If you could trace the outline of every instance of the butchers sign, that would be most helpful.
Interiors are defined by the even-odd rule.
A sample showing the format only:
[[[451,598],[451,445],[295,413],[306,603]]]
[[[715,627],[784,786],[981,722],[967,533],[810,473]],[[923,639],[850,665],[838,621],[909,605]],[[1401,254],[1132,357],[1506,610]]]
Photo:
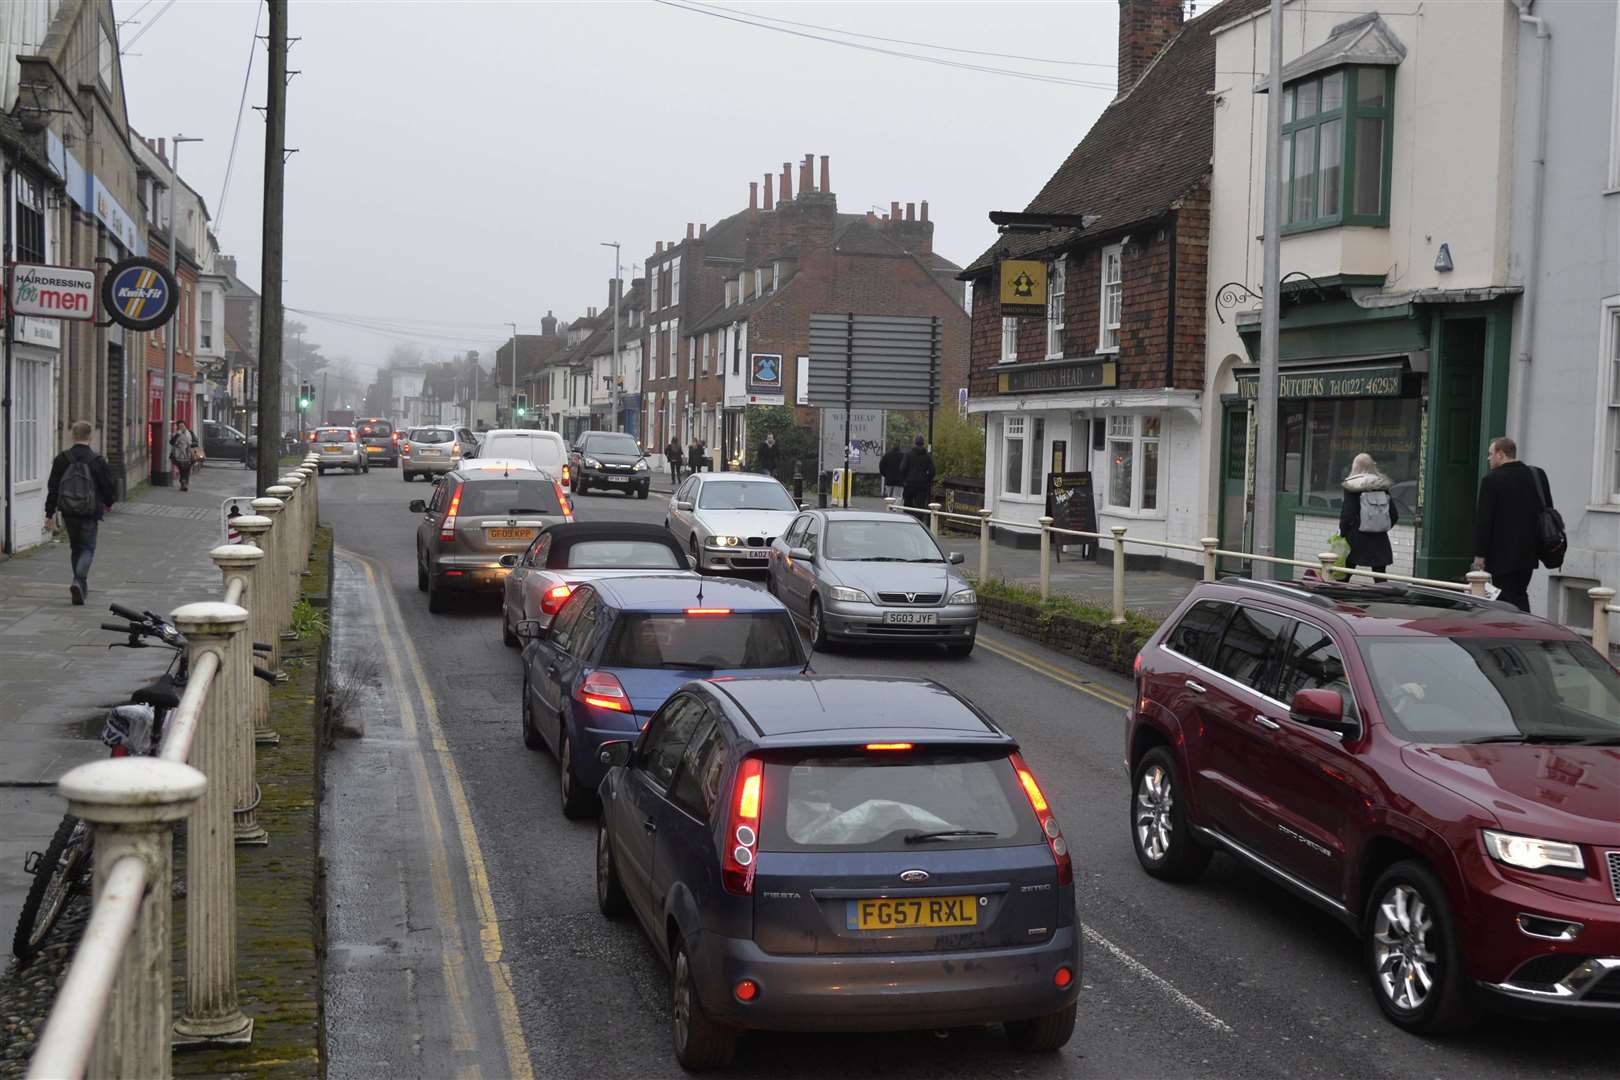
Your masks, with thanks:
[[[44,265],[18,264],[12,268],[10,296],[11,310],[18,315],[60,319],[91,320],[95,315],[96,274],[92,271]]]

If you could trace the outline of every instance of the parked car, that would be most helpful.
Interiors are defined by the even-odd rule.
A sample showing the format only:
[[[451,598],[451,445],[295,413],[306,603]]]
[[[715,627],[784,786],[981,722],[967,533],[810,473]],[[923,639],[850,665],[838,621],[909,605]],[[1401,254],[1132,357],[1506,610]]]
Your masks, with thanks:
[[[752,1030],[861,1031],[952,1027],[1001,1022],[1015,1049],[1052,1052],[1068,1042],[1076,1021],[1082,963],[1071,855],[1052,808],[1011,737],[984,713],[943,687],[925,680],[818,677],[690,682],[671,698],[634,741],[609,741],[597,843],[596,889],[600,910],[612,918],[633,911],[673,974],[673,1047],[680,1066],[693,1070],[727,1064],[739,1033]]]
[[[494,429],[484,433],[478,449],[478,457],[525,460],[560,483],[566,489],[570,487],[567,445],[558,432],[533,429]]]
[[[532,621],[518,623],[518,636],[525,640],[522,727],[525,745],[533,749],[550,745],[560,765],[562,812],[569,817],[585,816],[596,808],[596,789],[604,772],[597,753],[601,742],[635,733],[677,687],[701,676],[800,675],[807,661],[797,629],[780,603],[760,590],[737,583],[709,583],[685,574],[600,579],[580,584],[548,626]]]
[[[580,522],[550,526],[545,528],[522,555],[502,556],[512,564],[503,591],[503,640],[509,647],[520,644],[513,628],[520,621],[531,619],[547,625],[575,588],[586,581],[609,577],[675,573],[690,576],[688,558],[667,529],[651,524],[628,522]]]
[[[509,569],[500,556],[524,550],[546,525],[573,520],[567,497],[556,482],[527,463],[490,459],[461,465],[442,476],[429,500],[412,500],[410,511],[423,515],[416,536],[417,585],[427,595],[429,612],[438,613],[446,609],[448,593],[500,592]]]
[[[247,435],[232,426],[218,421],[204,420],[202,426],[204,456],[210,461],[217,462],[231,461],[240,462],[249,467],[256,466],[257,448],[257,437]]]
[[[1374,995],[1389,1020],[1413,1032],[1442,1032],[1466,1025],[1480,1004],[1614,1016],[1620,994],[1620,674],[1575,632],[1499,603],[1422,588],[1228,581],[1198,585],[1137,656],[1135,703],[1126,717],[1132,840],[1143,869],[1165,880],[1195,878],[1219,848],[1330,913],[1360,935]]]
[[[621,432],[587,431],[577,439],[570,454],[572,490],[581,496],[593,488],[620,488],[628,495],[632,494],[641,499],[647,499],[650,485],[650,467],[646,453],[632,436]]]
[[[670,499],[665,524],[685,546],[699,572],[711,570],[767,570],[769,563],[769,549],[776,537],[787,529],[799,511],[785,487],[775,479],[757,474],[731,473],[699,473],[686,479]]]
[[[354,423],[370,461],[390,467],[398,467],[400,463],[400,435],[391,422],[383,418],[360,418]]]
[[[410,429],[400,446],[400,464],[402,479],[409,483],[415,475],[430,477],[443,475],[459,464],[464,454],[464,446],[453,428],[433,426]]]
[[[369,471],[369,463],[355,429],[344,427],[320,427],[311,432],[312,447],[319,456],[318,473],[323,475],[330,469],[345,468],[357,473]]]
[[[978,614],[976,591],[953,566],[962,562],[961,554],[944,552],[926,527],[912,515],[852,510],[811,510],[800,514],[770,546],[767,586],[796,615],[808,623],[815,648],[824,649],[838,641],[943,643],[952,656],[967,656],[974,647]]]

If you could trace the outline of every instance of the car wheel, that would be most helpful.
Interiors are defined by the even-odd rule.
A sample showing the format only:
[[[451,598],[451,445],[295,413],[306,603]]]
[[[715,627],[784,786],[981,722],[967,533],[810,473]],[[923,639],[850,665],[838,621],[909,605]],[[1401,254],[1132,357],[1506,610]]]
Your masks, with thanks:
[[[545,746],[543,738],[535,727],[532,721],[530,691],[526,672],[523,683],[520,713],[520,721],[524,745],[528,750],[542,750]]]
[[[576,478],[574,484],[574,491],[576,495],[581,496],[586,495],[589,489],[588,485],[582,476]]]
[[[629,912],[628,901],[612,858],[611,843],[608,833],[605,819],[598,821],[596,855],[596,890],[599,909],[603,916],[616,920]]]
[[[401,474],[403,482],[408,483],[412,482],[413,475],[411,472],[402,470]]]
[[[573,820],[589,816],[596,808],[595,794],[580,783],[572,768],[572,746],[566,723],[562,723],[560,732],[558,757],[561,806],[564,817]]]
[[[737,1037],[736,1030],[711,1018],[703,1009],[698,997],[685,943],[677,939],[674,949],[672,1004],[672,1030],[676,1060],[683,1068],[690,1071],[702,1071],[727,1066],[734,1059]]]
[[[810,605],[810,623],[811,641],[813,648],[819,651],[827,651],[833,642],[826,632],[821,602],[818,597],[813,596]]]
[[[705,572],[701,562],[700,553],[695,535],[689,539],[688,545],[690,557],[694,571],[701,575]]]
[[[1374,992],[1386,1016],[1403,1029],[1418,1034],[1441,1034],[1465,1029],[1472,1022],[1449,903],[1443,885],[1428,867],[1413,860],[1394,864],[1382,874],[1371,891],[1364,916],[1363,935]]]
[[[514,648],[519,646],[520,642],[513,630],[503,604],[502,617],[502,639],[505,646]]]
[[[636,496],[639,499],[644,500],[649,497],[649,487],[644,485],[637,489]]]
[[[1059,1050],[1070,1040],[1076,1024],[1078,1004],[1074,1003],[1053,1013],[1029,1020],[1005,1023],[1004,1027],[1009,1044],[1014,1050],[1023,1052],[1050,1053]]]
[[[323,467],[318,467],[318,476],[324,476],[327,470]]]
[[[1146,753],[1136,767],[1131,797],[1131,836],[1138,860],[1147,873],[1162,880],[1187,881],[1196,878],[1206,867],[1212,855],[1211,849],[1195,842],[1185,820],[1185,801],[1181,794],[1177,770],[1170,751],[1161,745]]]
[[[443,613],[447,606],[447,598],[443,589],[439,587],[435,577],[430,573],[427,584],[428,608],[429,612],[434,614]]]
[[[964,658],[969,656],[973,652],[975,641],[971,639],[963,643],[953,643],[946,646],[947,655],[953,658]]]

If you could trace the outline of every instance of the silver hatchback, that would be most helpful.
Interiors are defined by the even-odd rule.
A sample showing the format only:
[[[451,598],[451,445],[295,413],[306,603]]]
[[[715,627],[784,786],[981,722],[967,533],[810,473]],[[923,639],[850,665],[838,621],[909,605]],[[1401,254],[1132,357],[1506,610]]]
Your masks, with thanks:
[[[403,481],[409,482],[417,475],[428,477],[443,475],[459,465],[463,456],[463,444],[456,431],[448,427],[429,426],[411,429],[400,447],[400,468]]]

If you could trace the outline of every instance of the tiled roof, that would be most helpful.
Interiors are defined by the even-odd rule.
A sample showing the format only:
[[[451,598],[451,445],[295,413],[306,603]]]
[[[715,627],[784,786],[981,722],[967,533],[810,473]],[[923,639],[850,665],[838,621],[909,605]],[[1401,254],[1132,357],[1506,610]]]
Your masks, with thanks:
[[[1209,171],[1213,147],[1213,104],[1208,93],[1214,86],[1215,45],[1212,34],[1219,27],[1264,7],[1267,0],[1225,0],[1184,25],[1131,90],[1109,106],[1026,208],[1027,212],[1097,215],[1089,234],[1106,234],[1162,215]],[[1078,241],[1082,234],[1076,229],[1057,229],[1036,233],[1006,233],[963,272],[962,277],[975,277],[989,270],[1003,249],[1012,257],[1059,250]]]

